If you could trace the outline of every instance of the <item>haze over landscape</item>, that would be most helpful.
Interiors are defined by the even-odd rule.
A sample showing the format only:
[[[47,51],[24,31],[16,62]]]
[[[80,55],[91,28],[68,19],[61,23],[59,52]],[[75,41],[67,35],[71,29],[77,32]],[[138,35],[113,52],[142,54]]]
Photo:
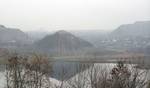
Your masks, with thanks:
[[[0,0],[0,14],[0,24],[2,24],[6,26],[14,28],[18,28],[24,31],[39,30],[53,31],[54,30],[95,30],[112,30],[116,29],[119,25],[124,24],[129,24],[133,23],[137,21],[145,21],[150,20],[150,13],[149,8],[150,10],[149,0],[97,0]]]
[[[0,88],[150,88],[150,0],[0,0]]]

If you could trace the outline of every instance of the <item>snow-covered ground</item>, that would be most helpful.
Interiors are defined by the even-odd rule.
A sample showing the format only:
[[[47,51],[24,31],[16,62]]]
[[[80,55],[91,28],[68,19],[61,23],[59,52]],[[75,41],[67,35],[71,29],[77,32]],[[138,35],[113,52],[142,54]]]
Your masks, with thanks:
[[[72,87],[79,88],[77,87],[82,88],[92,88],[90,84],[91,84],[91,79],[90,81],[91,73],[93,75],[97,75],[94,77],[98,77],[98,75],[103,75],[101,74],[102,72],[101,71],[109,73],[109,71],[113,68],[115,64],[108,63],[110,64],[104,63],[95,63],[94,66],[94,68],[90,67],[89,69],[84,70],[84,71],[77,74],[73,77],[68,80],[64,83],[64,88],[74,88]],[[93,71],[93,72],[90,71],[94,70]]]
[[[0,88],[4,88],[6,84],[5,72],[0,72]]]
[[[51,78],[50,76],[49,80],[51,87],[52,88],[58,88],[58,87],[63,85],[63,88],[69,88],[67,87],[71,88],[71,86],[78,86],[80,85],[81,87],[82,88],[91,88],[90,81],[89,82],[90,78],[90,70],[88,70],[92,68],[90,68],[85,70],[84,71],[77,74],[68,80],[63,82],[58,80],[54,78]],[[96,69],[97,69],[101,70],[99,72],[101,73],[96,73],[96,75],[100,75],[104,72],[108,72],[109,73],[111,69],[116,65],[114,64],[108,63],[110,64],[102,63],[96,63],[95,65]],[[5,72],[0,72],[0,88],[4,88],[6,84]],[[150,71],[148,74],[148,80],[150,80]],[[87,80],[89,81],[84,81]],[[79,85],[75,85],[78,84],[79,84]],[[82,85],[83,84],[85,85]]]
[[[0,88],[5,88],[6,86],[6,81],[5,72],[0,72]],[[56,87],[61,85],[61,82],[58,80],[54,78],[51,78],[50,76],[49,80],[51,87],[52,88],[56,88]]]
[[[64,83],[64,88],[69,88],[67,87],[71,88],[75,87],[76,88],[80,87],[81,88],[92,88],[90,84],[91,84],[91,74],[94,76],[92,77],[96,77],[95,80],[99,80],[98,79],[97,77],[101,77],[106,74],[110,74],[111,69],[116,65],[113,63],[112,64],[110,63],[106,64],[108,63],[96,63],[95,65],[94,63],[94,68],[92,73],[91,72],[92,68],[91,67],[88,69],[84,70],[84,71],[77,74],[73,77],[68,80]],[[140,76],[142,80],[143,79],[144,81],[145,77],[145,75],[146,77],[147,75],[146,80],[150,80],[150,70],[146,75],[146,73]],[[140,69],[139,70],[140,72],[144,72],[144,70]],[[129,68],[133,66],[131,65],[129,65]]]

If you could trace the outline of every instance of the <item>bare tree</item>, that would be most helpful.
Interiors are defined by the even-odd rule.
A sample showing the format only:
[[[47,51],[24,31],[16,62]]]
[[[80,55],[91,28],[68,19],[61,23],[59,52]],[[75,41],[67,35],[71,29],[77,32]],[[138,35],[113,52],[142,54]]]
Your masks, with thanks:
[[[112,88],[143,88],[147,85],[147,81],[146,79],[148,72],[147,70],[142,70],[137,68],[136,69],[134,65],[130,64],[124,64],[124,62],[120,61],[119,61],[117,65],[112,69],[111,74],[111,79],[112,83],[111,84]]]
[[[50,68],[51,70],[51,64],[50,66],[48,58],[42,56],[36,55],[35,55],[30,58],[29,57],[27,58],[16,55],[13,56],[9,58],[11,59],[9,59],[7,64],[6,65],[6,74],[7,84],[7,88],[37,88],[48,87],[51,85],[48,85],[49,83],[48,79],[51,71]]]
[[[149,88],[149,83],[147,79],[146,78],[148,74],[148,71],[144,69],[142,69],[136,68],[134,64],[125,64],[125,62],[123,61],[118,61],[118,63],[112,67],[110,69],[110,66],[102,66],[101,63],[81,63],[77,65],[75,71],[74,71],[76,75],[67,80],[66,79],[66,78],[69,73],[62,67],[62,71],[60,75],[61,77],[59,85],[52,85],[51,81],[50,81],[49,77],[52,71],[52,67],[49,61],[49,58],[48,58],[44,56],[35,54],[29,57],[25,57],[17,55],[15,55],[11,56],[6,65],[6,74],[7,84],[7,88],[147,88],[145,87]]]

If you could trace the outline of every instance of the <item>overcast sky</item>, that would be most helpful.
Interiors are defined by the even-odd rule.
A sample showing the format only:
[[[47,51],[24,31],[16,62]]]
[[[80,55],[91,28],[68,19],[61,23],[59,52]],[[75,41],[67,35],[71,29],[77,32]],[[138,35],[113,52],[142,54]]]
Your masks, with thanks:
[[[96,29],[103,30],[110,30],[114,29],[119,26],[119,25],[124,24],[132,23],[136,21],[141,21],[150,20],[150,0],[0,0],[0,24],[2,24],[8,27],[12,27],[19,28],[25,31],[34,30],[44,29],[47,30],[76,30],[90,30],[88,29],[94,30],[92,29],[98,30]]]

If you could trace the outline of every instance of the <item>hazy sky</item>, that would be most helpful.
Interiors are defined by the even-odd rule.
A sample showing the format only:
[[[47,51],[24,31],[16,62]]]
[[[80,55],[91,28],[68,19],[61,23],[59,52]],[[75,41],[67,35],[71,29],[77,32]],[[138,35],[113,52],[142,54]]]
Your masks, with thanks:
[[[40,30],[38,29],[44,30],[42,29],[49,30],[62,30],[60,29],[72,30],[87,29],[87,30],[91,29],[108,30],[114,29],[120,25],[121,24],[125,24],[132,23],[136,21],[150,20],[150,0],[0,0],[0,24],[2,24],[8,27],[12,27],[19,28],[25,31],[34,30]]]

